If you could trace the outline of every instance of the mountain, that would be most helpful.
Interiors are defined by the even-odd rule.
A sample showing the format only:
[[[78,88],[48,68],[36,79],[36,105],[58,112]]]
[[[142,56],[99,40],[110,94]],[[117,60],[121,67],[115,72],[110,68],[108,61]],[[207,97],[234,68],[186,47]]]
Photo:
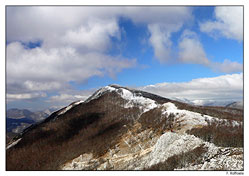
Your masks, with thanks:
[[[8,109],[6,113],[7,117],[7,118],[16,119],[22,119],[24,118],[32,120],[36,122],[40,121],[44,119],[50,115],[52,110],[53,109],[47,109],[43,111],[39,111],[33,112],[29,110],[25,109],[20,109],[15,108],[11,109]]]
[[[41,121],[48,117],[51,113],[51,111],[54,111],[54,109],[47,109],[43,111],[39,111],[33,112],[29,110],[25,109],[20,109],[14,108],[12,109],[8,109],[6,113],[6,119],[7,137],[7,141],[11,140],[13,137],[19,133],[20,133],[26,128],[33,124]]]
[[[226,107],[231,108],[243,109],[243,101],[239,101],[237,102],[233,102],[229,104],[226,105]]]
[[[243,109],[243,101],[234,102],[233,100],[201,100],[203,99],[190,100],[186,98],[175,97],[171,97],[170,99],[178,101],[189,104],[193,105],[202,106],[216,106],[229,107],[234,108]],[[231,103],[231,106],[228,106],[230,105]],[[234,106],[232,106],[233,105],[234,103]]]
[[[6,118],[7,132],[20,133],[22,130],[35,123],[43,120],[50,115],[42,111],[32,112],[26,109],[18,109],[14,108],[16,109],[8,109],[6,113]]]
[[[68,106],[53,113],[47,118],[41,122],[30,126],[8,144],[6,150],[6,156],[7,170],[243,170],[243,110],[236,109],[232,109],[225,107],[208,107],[191,105],[174,100],[167,99],[156,95],[145,92],[116,85],[109,85],[98,90],[90,97],[84,101],[73,102]]]
[[[7,132],[19,133],[20,132],[25,128],[29,126],[34,123],[35,123],[35,121],[31,119],[27,118],[22,118],[18,119],[8,118],[8,116],[6,120],[7,124]]]

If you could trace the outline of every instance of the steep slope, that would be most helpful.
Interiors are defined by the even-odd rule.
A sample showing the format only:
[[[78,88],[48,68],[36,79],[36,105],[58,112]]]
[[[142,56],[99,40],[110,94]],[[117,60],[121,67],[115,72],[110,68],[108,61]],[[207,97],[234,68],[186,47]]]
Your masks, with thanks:
[[[35,121],[31,119],[27,118],[14,119],[12,118],[8,118],[6,119],[7,125],[7,132],[19,133],[20,132],[25,128],[34,123],[35,123]]]
[[[19,134],[20,133],[25,129],[33,124],[37,123],[43,120],[48,117],[51,113],[51,111],[52,111],[56,110],[53,108],[47,109],[43,111],[37,111],[33,112],[29,110],[25,109],[20,109],[15,108],[11,109],[8,109],[6,112],[6,135],[7,143],[12,140],[12,138]]]
[[[243,102],[241,101],[237,102],[234,102],[227,105],[225,106],[231,108],[243,109]]]
[[[194,106],[171,100],[145,92],[131,89],[115,85],[111,85],[100,89],[85,101],[75,102],[64,108],[50,115],[49,117],[39,124],[31,126],[7,146],[7,170],[55,170],[59,169],[74,170],[154,170],[192,169],[194,168],[203,169],[212,169],[213,164],[209,162],[213,159],[217,159],[217,162],[226,158],[228,163],[235,163],[235,166],[230,169],[237,170],[243,169],[243,132],[242,128],[243,124],[243,111],[238,111],[231,113],[219,108],[210,108]],[[237,141],[232,141],[230,137],[219,136],[219,129],[223,131],[228,128],[226,136],[232,135],[236,137]],[[210,131],[204,128],[213,126],[214,123],[217,129]],[[222,151],[228,151],[230,158],[223,155]],[[199,132],[200,129],[205,129],[206,136]],[[229,165],[224,165],[223,169],[227,169]],[[217,142],[222,139],[221,143]]]

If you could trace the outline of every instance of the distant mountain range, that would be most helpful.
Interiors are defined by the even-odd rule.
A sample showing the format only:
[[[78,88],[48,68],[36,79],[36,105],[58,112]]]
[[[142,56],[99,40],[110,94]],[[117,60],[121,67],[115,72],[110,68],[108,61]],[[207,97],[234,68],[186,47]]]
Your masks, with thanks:
[[[201,106],[217,106],[228,107],[240,109],[243,109],[243,101],[224,100],[190,100],[185,98],[181,98],[171,97],[170,99],[176,100],[182,102],[194,105]]]
[[[41,121],[48,117],[51,113],[51,112],[55,110],[56,109],[47,109],[43,111],[39,111],[33,112],[29,110],[25,109],[18,109],[14,108],[12,109],[8,109],[6,113],[6,124],[7,136],[7,140],[9,140],[17,134],[22,132],[23,130],[31,125]]]
[[[6,145],[6,156],[7,170],[243,170],[243,110],[228,107],[206,106],[197,106],[165,98],[146,92],[115,85],[109,85],[98,90],[85,101],[74,102],[67,106],[53,113],[45,119],[28,127]],[[22,119],[23,115],[16,115],[18,113],[11,113],[15,114],[16,119]]]
[[[233,102],[225,106],[231,108],[243,109],[243,101],[239,101],[241,102]]]

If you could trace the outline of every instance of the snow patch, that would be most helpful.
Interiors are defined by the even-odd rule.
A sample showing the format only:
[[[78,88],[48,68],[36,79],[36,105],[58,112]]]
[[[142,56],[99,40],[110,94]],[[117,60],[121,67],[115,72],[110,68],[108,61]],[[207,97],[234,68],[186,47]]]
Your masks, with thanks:
[[[68,106],[59,112],[58,115],[61,115],[65,113],[73,107],[73,105],[70,105]]]
[[[73,107],[80,104],[84,102],[84,100],[80,100],[80,101],[75,102],[65,108],[58,113],[58,115],[61,115],[65,113]]]
[[[155,101],[148,98],[146,98],[142,96],[138,96],[130,91],[126,89],[122,88],[120,88],[121,92],[119,93],[123,99],[127,100],[128,101],[125,105],[124,107],[126,108],[130,108],[135,106],[133,105],[139,105],[143,109],[143,113],[155,108],[158,107],[158,106]]]
[[[164,109],[163,115],[164,114],[168,111],[170,111],[174,113],[175,112],[179,111],[175,105],[175,104],[168,102],[169,103],[164,103],[162,106]]]
[[[194,112],[186,110],[182,110],[178,109],[177,108],[173,103],[169,102],[168,103],[164,103],[162,106],[162,114],[168,114],[168,115],[172,113],[175,115],[175,123],[177,123],[182,126],[181,130],[184,130],[184,132],[198,125],[203,126],[205,126],[209,124],[206,122],[206,118],[199,113]],[[214,117],[208,116],[208,118],[212,119]]]
[[[110,86],[106,86],[100,89],[95,93],[88,99],[84,102],[86,103],[89,102],[95,99],[97,99],[106,92],[111,92],[116,90],[116,88]]]
[[[158,106],[155,101],[148,98],[146,98],[142,96],[137,95],[129,90],[125,88],[120,87],[116,88],[111,86],[105,86],[105,87],[96,92],[94,95],[84,102],[88,102],[94,99],[96,99],[98,98],[106,92],[111,92],[115,91],[117,93],[124,99],[128,101],[124,106],[124,108],[131,108],[135,106],[139,106],[142,109],[143,113],[155,108],[158,107]]]
[[[205,115],[199,113],[186,110],[182,110],[178,109],[177,108],[173,103],[169,102],[162,105],[161,104],[162,110],[162,114],[168,114],[168,115],[172,113],[175,115],[175,123],[177,123],[181,125],[182,126],[181,130],[185,132],[186,131],[191,129],[197,126],[207,126],[208,124],[208,122],[214,122],[217,124],[222,124],[227,125],[233,127],[241,125],[243,123],[233,120],[221,119],[214,117],[206,115]]]
[[[16,145],[22,138],[19,139],[13,142],[9,145],[8,145],[6,149],[8,149]]]
[[[73,105],[77,105],[83,103],[84,101],[85,100],[81,100],[79,101],[78,101],[74,103],[73,104]]]
[[[220,147],[214,147],[215,151],[215,152],[208,151],[205,155],[208,154],[210,155],[208,157],[204,156],[204,163],[194,165],[190,165],[182,168],[178,168],[175,170],[243,170],[243,148],[239,148],[227,147],[226,148]],[[238,154],[233,154],[236,153]]]
[[[180,154],[183,152],[187,152],[192,150],[197,147],[201,145],[203,142],[202,140],[192,135],[186,135],[188,134],[180,135],[176,133],[168,132],[164,134],[158,139],[158,140],[149,156],[150,159],[148,160],[150,161],[148,165],[149,167],[158,163],[166,161],[169,157]]]

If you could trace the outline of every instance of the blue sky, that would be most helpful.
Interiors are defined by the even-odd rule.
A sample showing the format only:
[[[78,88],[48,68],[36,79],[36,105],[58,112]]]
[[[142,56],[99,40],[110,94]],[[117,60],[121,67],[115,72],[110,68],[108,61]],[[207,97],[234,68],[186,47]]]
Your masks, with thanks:
[[[91,6],[85,7],[14,7],[8,6],[7,12],[7,108],[13,108],[42,109],[53,106],[62,107],[73,101],[86,98],[94,91],[99,88],[113,83],[141,89],[167,97],[187,98],[191,100],[217,100],[224,99],[233,101],[241,100],[243,95],[243,8],[238,6],[200,7],[183,6],[175,7],[107,7],[95,7]],[[205,90],[207,86],[211,86],[209,90]],[[169,86],[174,91],[168,90]]]

